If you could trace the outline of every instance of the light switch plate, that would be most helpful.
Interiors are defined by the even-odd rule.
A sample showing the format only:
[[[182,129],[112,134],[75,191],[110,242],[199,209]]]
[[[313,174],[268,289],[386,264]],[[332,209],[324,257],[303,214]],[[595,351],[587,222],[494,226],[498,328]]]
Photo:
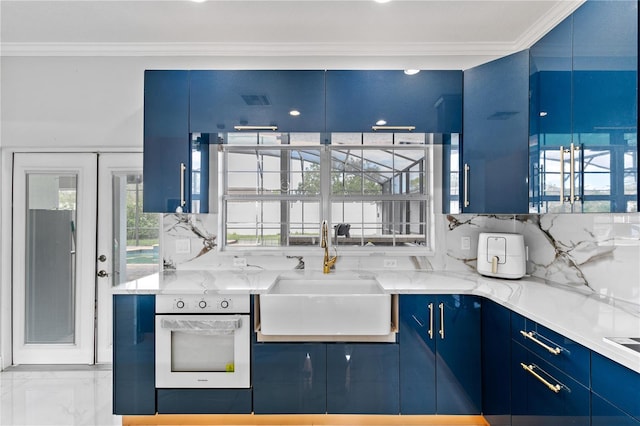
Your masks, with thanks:
[[[177,239],[175,243],[175,250],[176,254],[190,254],[191,250],[190,244],[190,240],[188,239]]]
[[[467,251],[471,249],[471,244],[470,237],[466,236],[468,237],[462,237],[461,240],[461,249],[463,250],[467,250]]]

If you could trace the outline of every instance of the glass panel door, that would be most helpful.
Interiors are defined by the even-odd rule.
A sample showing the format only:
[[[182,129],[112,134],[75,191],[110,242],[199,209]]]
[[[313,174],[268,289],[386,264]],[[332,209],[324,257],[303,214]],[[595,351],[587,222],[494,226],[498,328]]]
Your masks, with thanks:
[[[96,154],[28,154],[16,153],[14,157],[13,254],[13,364],[90,364],[94,363],[95,243],[97,165]]]

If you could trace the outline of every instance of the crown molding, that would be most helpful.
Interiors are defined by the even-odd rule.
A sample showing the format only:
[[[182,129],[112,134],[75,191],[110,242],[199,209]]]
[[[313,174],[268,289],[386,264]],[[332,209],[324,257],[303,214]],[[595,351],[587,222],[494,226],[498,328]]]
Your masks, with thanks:
[[[587,0],[568,0],[556,3],[550,10],[533,24],[515,43],[517,47],[516,51],[526,49],[532,46],[552,29],[578,9]]]
[[[504,55],[514,52],[518,46],[512,43],[340,43],[211,43],[154,42],[150,43],[95,43],[91,42],[73,43],[21,43],[3,42],[0,46],[1,56],[153,56],[157,57],[170,56],[182,57],[187,56],[256,56],[260,57],[283,56],[385,56],[393,57],[404,56],[451,56]]]

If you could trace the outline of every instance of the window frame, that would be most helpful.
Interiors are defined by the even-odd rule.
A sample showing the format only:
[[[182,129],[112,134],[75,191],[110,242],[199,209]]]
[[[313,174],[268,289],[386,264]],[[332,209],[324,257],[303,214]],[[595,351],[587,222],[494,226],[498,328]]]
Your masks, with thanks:
[[[388,253],[396,255],[428,254],[433,252],[435,236],[434,231],[434,151],[432,138],[426,133],[424,144],[396,145],[392,144],[376,145],[321,144],[313,145],[242,145],[222,144],[219,168],[221,186],[220,209],[220,250],[228,252],[240,252],[245,254],[251,252],[266,253],[275,251],[287,254],[297,254],[316,251],[319,246],[320,223],[326,219],[331,229],[338,223],[331,223],[333,202],[356,201],[360,202],[375,201],[385,201],[396,203],[419,203],[421,212],[417,222],[393,220],[393,224],[400,223],[407,226],[417,223],[423,231],[421,244],[402,246],[396,245],[396,233],[392,238],[393,245],[383,245],[365,246],[362,241],[359,246],[336,245],[339,252],[355,254]],[[229,202],[240,202],[238,201],[277,202],[301,201],[318,203],[320,219],[317,224],[318,242],[310,245],[280,245],[274,246],[254,245],[230,245],[227,240],[228,234],[227,207]],[[311,195],[287,194],[229,194],[229,153],[256,150],[304,151],[318,150],[319,154],[320,189],[318,194]],[[424,152],[424,159],[415,161],[407,168],[399,171],[392,167],[392,172],[410,177],[411,173],[410,168],[418,164],[424,164],[421,176],[420,191],[397,194],[332,194],[332,152],[347,149],[369,151],[387,151],[392,153],[403,150]],[[290,235],[289,222],[281,222],[281,244],[286,233],[284,241],[288,243]],[[335,244],[332,236],[330,246]]]

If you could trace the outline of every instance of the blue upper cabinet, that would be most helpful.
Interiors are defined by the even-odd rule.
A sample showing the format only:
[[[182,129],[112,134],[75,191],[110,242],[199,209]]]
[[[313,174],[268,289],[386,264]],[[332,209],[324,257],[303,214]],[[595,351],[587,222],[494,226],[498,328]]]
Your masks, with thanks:
[[[444,133],[460,133],[461,126],[462,71],[422,71],[413,75],[407,75],[401,70],[367,71],[343,70],[328,70],[326,74],[326,128],[328,132],[410,131]]]
[[[531,212],[637,212],[638,191],[637,146],[637,41],[638,1],[614,0],[586,1],[574,14],[531,47],[530,190]]]
[[[463,213],[526,213],[528,209],[527,181],[528,177],[529,65],[529,56],[527,50],[464,71],[463,128],[462,150],[461,191],[461,207]]]
[[[144,77],[144,152],[143,167],[144,191],[143,208],[145,212],[175,212],[178,207],[184,208],[187,204],[185,189],[189,187],[188,182],[189,176],[187,172],[190,162],[189,109],[189,71],[147,70]]]
[[[190,132],[212,133],[240,131],[248,128],[252,131],[265,129],[287,132],[323,132],[325,127],[324,78],[324,71],[243,70],[225,71],[200,70],[191,72],[190,101]]]

